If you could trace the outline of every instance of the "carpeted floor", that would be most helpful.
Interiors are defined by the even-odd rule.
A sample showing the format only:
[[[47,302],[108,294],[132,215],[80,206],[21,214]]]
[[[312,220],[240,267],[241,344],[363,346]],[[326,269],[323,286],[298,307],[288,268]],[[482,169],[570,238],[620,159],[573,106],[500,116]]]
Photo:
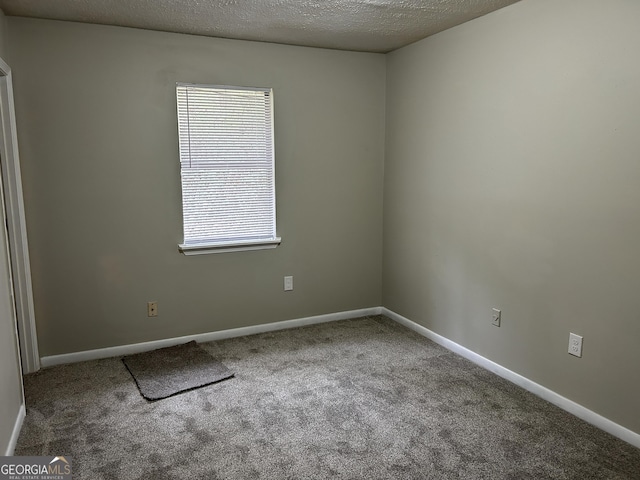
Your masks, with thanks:
[[[25,377],[28,415],[15,455],[63,455],[73,457],[74,479],[363,479],[640,479],[640,450],[612,437],[382,316],[361,318],[203,344],[204,348],[237,374],[233,379],[155,402],[144,400],[119,357],[56,367]]]

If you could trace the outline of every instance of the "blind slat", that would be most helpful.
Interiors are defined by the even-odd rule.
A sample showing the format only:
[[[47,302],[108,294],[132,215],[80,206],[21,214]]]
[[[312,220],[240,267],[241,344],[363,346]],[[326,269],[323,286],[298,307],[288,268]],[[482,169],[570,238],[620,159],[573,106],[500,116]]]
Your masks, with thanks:
[[[272,94],[270,89],[257,89],[179,84],[176,88],[183,207],[184,243],[188,244],[254,240],[271,240],[276,238],[275,217],[275,203]]]

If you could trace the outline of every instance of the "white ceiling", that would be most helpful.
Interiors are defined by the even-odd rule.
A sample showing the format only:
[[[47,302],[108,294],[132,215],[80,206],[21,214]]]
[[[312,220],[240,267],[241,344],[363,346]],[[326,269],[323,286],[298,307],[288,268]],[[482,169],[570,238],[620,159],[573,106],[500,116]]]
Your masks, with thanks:
[[[374,52],[388,52],[516,2],[517,0],[288,0],[0,0],[0,7],[6,15],[10,15],[103,24],[209,36],[348,50]]]

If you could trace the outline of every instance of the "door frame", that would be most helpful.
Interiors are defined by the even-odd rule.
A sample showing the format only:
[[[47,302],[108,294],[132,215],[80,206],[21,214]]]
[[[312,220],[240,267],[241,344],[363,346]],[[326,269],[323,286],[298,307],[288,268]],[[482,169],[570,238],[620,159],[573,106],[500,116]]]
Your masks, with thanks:
[[[19,157],[11,69],[4,60],[0,57],[0,157],[6,214],[14,292],[14,296],[22,369],[24,374],[34,372],[40,369],[40,361],[36,329],[29,253]]]

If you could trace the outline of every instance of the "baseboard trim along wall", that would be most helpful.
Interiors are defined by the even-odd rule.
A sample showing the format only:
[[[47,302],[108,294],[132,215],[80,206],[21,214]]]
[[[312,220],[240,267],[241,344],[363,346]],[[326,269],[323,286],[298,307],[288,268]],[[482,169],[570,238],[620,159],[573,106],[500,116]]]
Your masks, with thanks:
[[[9,442],[7,449],[4,456],[13,456],[18,439],[21,431],[26,414],[25,404],[23,403],[20,407]]]
[[[206,333],[119,346],[105,348],[44,357],[40,359],[42,367],[48,367],[57,365],[128,355],[176,345],[194,340],[201,343],[286,329],[371,315],[380,315],[381,307],[363,309],[339,312],[252,326],[238,328]]]
[[[564,397],[553,391],[526,378],[452,341],[382,306],[381,314],[386,316],[455,353],[538,396],[581,419],[607,432],[636,447],[640,448],[640,435]]]
[[[41,357],[42,367],[127,355],[180,344],[194,340],[201,343],[316,324],[365,316],[382,314],[438,344],[534,394],[591,424],[619,438],[640,449],[640,435],[562,396],[557,393],[522,376],[402,316],[384,307],[373,307],[364,309],[340,312],[232,329],[147,342],[51,356]],[[9,447],[12,453],[24,416],[24,405],[16,422],[16,428]]]

